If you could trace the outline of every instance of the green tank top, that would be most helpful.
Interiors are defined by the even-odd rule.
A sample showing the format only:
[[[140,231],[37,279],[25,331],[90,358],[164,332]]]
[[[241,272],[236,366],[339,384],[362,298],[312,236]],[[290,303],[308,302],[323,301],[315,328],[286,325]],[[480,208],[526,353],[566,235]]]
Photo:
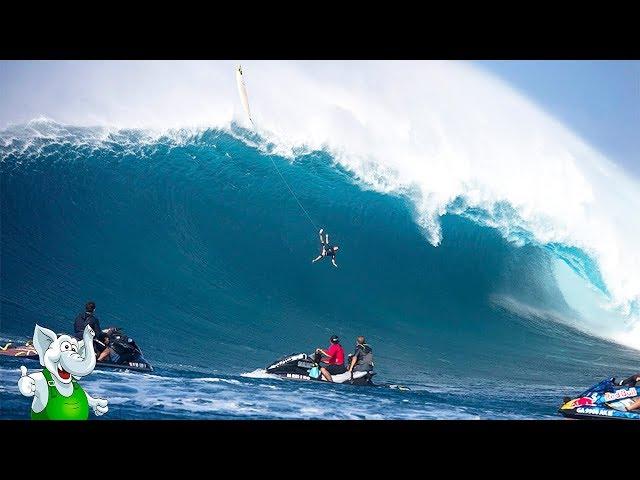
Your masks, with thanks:
[[[72,379],[73,391],[71,396],[65,397],[58,392],[51,374],[48,370],[44,369],[42,372],[47,382],[48,388],[48,401],[46,407],[41,412],[37,413],[31,410],[31,420],[87,420],[89,415],[89,407],[87,397],[82,388],[75,379]]]

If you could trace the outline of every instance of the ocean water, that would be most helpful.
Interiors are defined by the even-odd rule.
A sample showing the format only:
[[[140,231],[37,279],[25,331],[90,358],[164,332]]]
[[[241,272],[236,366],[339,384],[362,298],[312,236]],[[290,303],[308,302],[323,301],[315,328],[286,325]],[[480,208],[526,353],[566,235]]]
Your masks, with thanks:
[[[1,287],[0,337],[6,341],[28,340],[36,323],[58,331],[68,331],[86,299],[94,299],[102,326],[118,325],[134,337],[155,369],[152,374],[96,372],[81,381],[87,392],[110,400],[110,419],[228,418],[413,419],[555,418],[562,396],[576,394],[605,377],[628,375],[638,370],[638,351],[617,341],[625,331],[634,332],[638,312],[609,306],[613,295],[600,270],[597,257],[575,245],[542,240],[518,222],[517,208],[505,201],[483,209],[459,195],[438,218],[437,235],[425,225],[413,191],[381,191],[341,164],[330,150],[308,149],[289,155],[274,153],[275,145],[235,123],[226,128],[172,130],[157,136],[143,130],[76,127],[39,119],[0,132],[1,184]],[[265,365],[284,355],[326,346],[330,335],[338,334],[349,351],[358,335],[365,335],[375,352],[377,383],[407,385],[411,391],[283,380],[264,374]],[[28,418],[30,401],[18,394],[19,359],[0,358],[0,418]],[[311,264],[319,249],[316,226],[324,226],[340,249],[337,270],[327,260]],[[592,328],[595,307],[613,331]],[[312,219],[301,210],[272,163],[295,192]]]

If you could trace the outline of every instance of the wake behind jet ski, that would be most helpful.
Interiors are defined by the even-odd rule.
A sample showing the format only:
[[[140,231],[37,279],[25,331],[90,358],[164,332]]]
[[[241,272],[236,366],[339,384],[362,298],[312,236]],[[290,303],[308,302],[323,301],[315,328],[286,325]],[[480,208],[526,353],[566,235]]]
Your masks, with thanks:
[[[590,388],[574,399],[566,397],[558,412],[568,418],[583,418],[640,419],[640,410],[626,410],[640,399],[640,388],[630,384],[617,385],[613,377],[602,381]]]
[[[120,328],[116,327],[111,327],[106,329],[102,330],[106,342],[117,354],[109,357],[105,360],[96,362],[95,369],[118,370],[125,370],[144,372],[150,372],[154,369],[143,356],[142,351],[133,340],[126,336]],[[31,340],[22,345],[16,345],[12,343],[8,343],[0,348],[0,355],[14,357],[31,360],[39,361],[38,353],[36,351]],[[94,340],[97,351],[102,352],[106,346],[104,342]]]
[[[266,373],[276,375],[285,378],[300,380],[305,380],[328,381],[320,374],[320,368],[321,354],[317,352],[315,354],[309,355],[305,353],[292,354],[284,357],[266,367]],[[359,386],[377,386],[373,383],[372,378],[375,374],[373,371],[357,372],[358,371],[350,372],[348,371],[344,373],[332,375],[332,383],[349,384]]]

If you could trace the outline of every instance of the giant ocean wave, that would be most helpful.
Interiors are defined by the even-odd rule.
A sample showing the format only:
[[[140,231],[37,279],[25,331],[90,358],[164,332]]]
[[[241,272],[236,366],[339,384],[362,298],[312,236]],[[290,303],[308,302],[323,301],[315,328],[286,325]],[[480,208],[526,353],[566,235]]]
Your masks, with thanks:
[[[249,130],[240,117],[233,78],[212,67],[213,88],[195,121],[183,127],[128,118],[134,109],[105,109],[100,123],[93,118],[64,123],[41,118],[0,131],[2,183],[2,331],[28,333],[44,311],[55,328],[64,326],[83,298],[95,297],[108,321],[144,331],[147,345],[168,363],[206,365],[224,358],[228,371],[249,371],[276,356],[334,332],[350,336],[365,331],[388,349],[388,366],[426,358],[448,370],[491,369],[497,355],[509,355],[511,368],[530,354],[582,348],[592,335],[640,349],[638,306],[640,295],[639,225],[634,216],[640,206],[638,182],[511,88],[475,68],[459,63],[350,62],[345,64],[248,62],[244,66],[257,129]],[[327,228],[341,248],[338,270],[310,262],[318,249],[316,233],[271,164],[273,160],[316,224]],[[190,346],[163,347],[168,336]]]

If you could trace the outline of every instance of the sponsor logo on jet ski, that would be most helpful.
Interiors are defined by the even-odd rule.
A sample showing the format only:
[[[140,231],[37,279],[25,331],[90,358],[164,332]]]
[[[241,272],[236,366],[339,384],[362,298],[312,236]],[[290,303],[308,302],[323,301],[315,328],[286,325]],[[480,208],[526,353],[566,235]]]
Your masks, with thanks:
[[[604,394],[604,399],[608,402],[636,396],[638,395],[637,391],[635,387],[627,389],[621,389],[615,392],[611,393],[608,392]]]
[[[582,406],[586,406],[593,405],[595,400],[590,397],[581,397],[570,401],[564,408],[569,408],[571,409]]]
[[[580,407],[576,409],[577,413],[604,416],[613,416],[614,412],[614,411],[610,410],[606,410],[598,408],[590,408]]]

